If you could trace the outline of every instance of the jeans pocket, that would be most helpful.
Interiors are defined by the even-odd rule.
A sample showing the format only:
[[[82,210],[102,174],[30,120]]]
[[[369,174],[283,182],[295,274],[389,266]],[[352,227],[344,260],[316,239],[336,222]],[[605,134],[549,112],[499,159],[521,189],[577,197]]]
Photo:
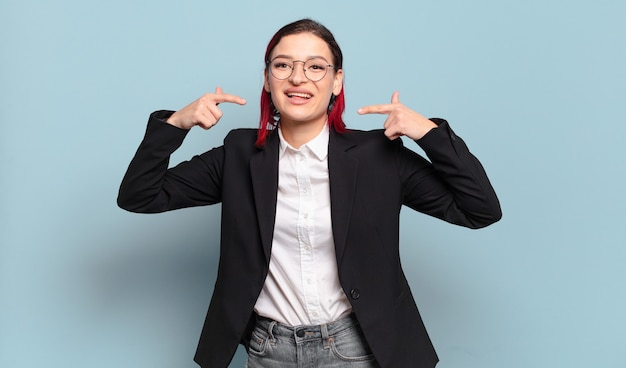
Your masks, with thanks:
[[[375,359],[369,346],[366,341],[361,329],[358,327],[348,329],[337,335],[330,337],[329,341],[331,350],[338,359],[348,362],[354,362],[371,361]]]
[[[270,341],[270,336],[268,332],[258,326],[256,326],[252,332],[251,337],[249,342],[248,353],[260,356],[266,355],[265,354]]]

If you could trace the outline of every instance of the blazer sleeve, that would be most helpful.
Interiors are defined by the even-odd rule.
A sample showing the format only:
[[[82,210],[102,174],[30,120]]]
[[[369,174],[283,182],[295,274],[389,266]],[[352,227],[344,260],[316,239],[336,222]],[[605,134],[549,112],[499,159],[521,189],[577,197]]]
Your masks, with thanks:
[[[148,213],[156,213],[180,208],[204,205],[217,203],[221,201],[221,181],[224,152],[223,147],[218,147],[168,169],[171,154],[181,145],[188,131],[171,125],[164,121],[173,113],[169,111],[157,111],[150,115],[145,135],[128,168],[120,186],[117,201],[120,207],[131,212]]]
[[[472,228],[479,228],[487,226],[499,220],[502,215],[499,201],[482,165],[476,157],[472,155],[463,140],[453,132],[447,121],[440,119],[432,119],[438,126],[416,142],[425,152],[432,164],[425,168],[424,163],[419,161],[421,157],[412,151],[404,148],[399,161],[399,169],[403,186],[403,203],[416,210],[436,217],[455,224]]]

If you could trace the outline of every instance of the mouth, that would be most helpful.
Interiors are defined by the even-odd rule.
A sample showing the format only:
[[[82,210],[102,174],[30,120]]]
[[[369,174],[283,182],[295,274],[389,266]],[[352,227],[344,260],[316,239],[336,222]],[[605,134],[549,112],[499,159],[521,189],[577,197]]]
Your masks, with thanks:
[[[291,98],[300,98],[307,99],[307,100],[313,97],[312,95],[307,93],[294,92],[290,92],[285,94],[288,96],[286,97]]]

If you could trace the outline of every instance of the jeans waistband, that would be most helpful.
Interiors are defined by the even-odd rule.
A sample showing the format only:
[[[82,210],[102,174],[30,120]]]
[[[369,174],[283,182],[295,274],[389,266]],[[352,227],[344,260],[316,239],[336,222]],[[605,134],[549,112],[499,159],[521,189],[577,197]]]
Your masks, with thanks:
[[[342,331],[354,328],[360,326],[354,314],[349,315],[329,323],[318,325],[314,325],[288,326],[277,322],[271,319],[256,315],[257,326],[268,332],[272,336],[277,336],[292,337],[296,340],[328,339],[328,338],[341,333]]]

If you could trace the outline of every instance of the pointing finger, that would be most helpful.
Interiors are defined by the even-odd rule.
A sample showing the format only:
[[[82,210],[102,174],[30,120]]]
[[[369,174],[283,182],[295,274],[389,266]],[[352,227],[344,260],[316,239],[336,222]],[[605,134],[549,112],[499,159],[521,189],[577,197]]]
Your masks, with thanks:
[[[215,101],[216,105],[218,105],[223,102],[234,103],[241,105],[242,105],[246,104],[246,100],[238,96],[230,94],[224,94],[222,88],[218,86],[217,86],[215,90]]]
[[[360,108],[357,112],[362,115],[367,114],[390,114],[393,110],[393,105],[391,104],[379,104],[377,105],[373,105],[367,106]]]
[[[365,114],[391,114],[400,102],[399,99],[399,93],[400,92],[396,91],[392,94],[391,103],[387,104],[382,104],[366,106],[359,109],[357,112],[362,115]]]
[[[246,104],[246,100],[238,96],[230,94],[225,94],[221,93],[223,94],[217,94],[215,98],[216,103],[218,104],[223,102],[234,103],[241,105],[245,105]]]

